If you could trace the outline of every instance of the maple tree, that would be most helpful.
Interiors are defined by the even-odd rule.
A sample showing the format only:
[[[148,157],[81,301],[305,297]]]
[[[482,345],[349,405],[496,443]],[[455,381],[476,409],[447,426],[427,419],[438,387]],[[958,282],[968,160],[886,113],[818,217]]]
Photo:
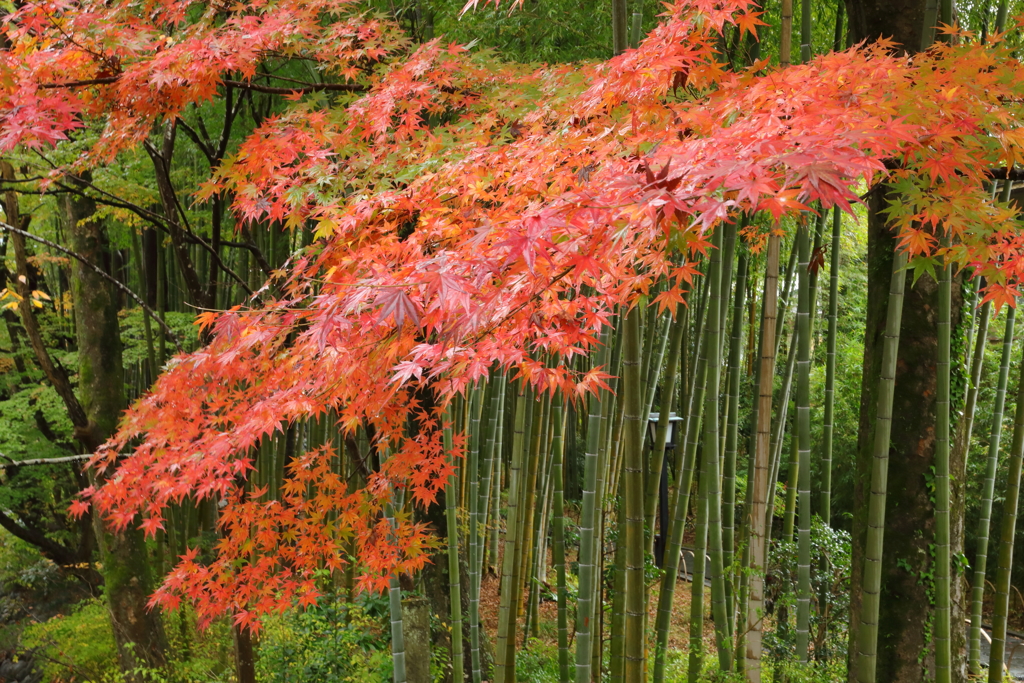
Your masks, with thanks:
[[[204,620],[228,611],[241,623],[317,596],[314,570],[344,565],[343,543],[356,542],[363,589],[382,590],[393,573],[421,569],[436,543],[430,531],[401,512],[392,523],[384,513],[392,491],[406,488],[421,505],[432,501],[454,471],[442,444],[443,405],[501,367],[538,391],[578,399],[606,385],[608,369],[573,370],[572,359],[589,355],[616,311],[646,305],[676,311],[718,226],[759,212],[775,223],[786,214],[849,206],[882,178],[900,192],[889,218],[915,267],[925,272],[945,260],[986,279],[985,299],[1004,306],[1020,294],[1022,239],[1011,209],[993,202],[984,184],[1020,158],[1021,70],[1006,44],[944,44],[911,58],[895,55],[884,41],[767,73],[765,63],[731,74],[718,53],[719,35],[729,23],[755,32],[759,13],[747,0],[676,2],[640,47],[601,64],[536,68],[505,64],[457,45],[412,45],[392,22],[363,14],[355,2],[288,0],[221,6],[188,2],[133,4],[49,2],[26,5],[8,17],[0,103],[3,149],[44,147],[90,130],[96,136],[70,171],[85,171],[143,143],[155,128],[227,88],[289,94],[287,109],[265,121],[217,169],[196,199],[229,198],[240,221],[315,228],[316,239],[244,307],[199,316],[211,339],[202,350],[175,358],[149,394],[128,412],[117,435],[94,459],[107,479],[74,507],[96,506],[114,526],[128,526],[138,513],[148,534],[162,528],[165,507],[188,498],[223,500],[216,559],[200,562],[197,549],[184,556],[153,599],[161,605],[193,600]],[[292,461],[279,500],[243,486],[259,442],[290,424],[323,418],[333,410],[343,430],[370,432],[380,463],[365,489],[353,489],[332,470],[329,445],[301,454]],[[271,59],[309,59],[334,82],[266,85],[257,65]],[[761,221],[750,221],[741,236],[756,248],[767,236]]]

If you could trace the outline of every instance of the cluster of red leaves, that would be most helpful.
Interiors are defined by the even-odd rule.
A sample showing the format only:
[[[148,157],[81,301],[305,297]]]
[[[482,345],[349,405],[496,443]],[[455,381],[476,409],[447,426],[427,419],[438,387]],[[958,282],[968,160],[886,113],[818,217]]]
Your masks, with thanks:
[[[440,415],[416,399],[428,391],[438,406],[501,366],[538,389],[578,398],[603,384],[603,370],[573,371],[567,361],[590,352],[615,309],[639,304],[657,279],[669,284],[656,303],[674,311],[715,226],[744,212],[782,217],[814,206],[849,208],[861,192],[886,176],[903,195],[891,216],[905,248],[918,258],[946,257],[988,278],[988,297],[1004,303],[1017,294],[1024,244],[1008,208],[993,204],[984,187],[988,168],[1019,159],[1022,69],[1001,46],[942,46],[911,60],[893,55],[885,44],[824,56],[785,71],[728,73],[714,51],[726,24],[755,25],[749,0],[678,0],[640,47],[599,65],[526,70],[431,42],[366,74],[367,94],[332,110],[302,100],[255,132],[200,193],[226,193],[244,219],[317,226],[318,241],[294,262],[271,302],[206,318],[214,340],[198,353],[176,359],[151,393],[128,412],[118,435],[95,460],[109,477],[88,499],[115,524],[124,526],[140,513],[147,531],[159,528],[165,506],[189,497],[221,499],[223,538],[211,563],[187,555],[156,596],[159,603],[193,599],[206,617],[227,610],[244,622],[313,594],[313,571],[342,566],[342,542],[355,542],[365,588],[380,588],[389,572],[420,567],[433,540],[402,514],[389,524],[383,511],[394,488],[406,488],[418,502],[431,502],[451,472],[451,460],[439,445]],[[376,434],[375,448],[390,455],[365,489],[354,490],[332,473],[330,449],[306,453],[293,464],[280,501],[240,493],[254,447],[285,425],[323,418],[330,409],[348,434],[361,425]],[[56,133],[78,126],[77,116],[173,117],[187,99],[211,98],[227,70],[252,75],[253,42],[198,59],[190,76],[168,57],[171,76],[155,76],[163,48],[122,58],[140,73],[134,87],[170,98],[153,113],[124,112],[119,83],[88,97],[68,89],[51,119]],[[244,6],[236,23],[200,23],[212,36],[258,24],[266,51],[286,49],[296,32],[326,55],[340,39],[339,73],[361,47],[386,30],[375,24],[354,44],[341,39],[364,28],[307,20],[338,8],[325,3],[285,0],[271,18],[260,2]],[[6,89],[0,107],[5,132],[18,121],[21,86]],[[18,41],[7,62],[32,72],[39,49]],[[60,136],[19,131],[7,143],[42,144]],[[25,14],[23,37],[54,34]],[[120,150],[109,126],[98,150]],[[950,230],[953,247],[938,249],[939,229]],[[114,455],[131,447],[133,456],[115,465]],[[84,66],[76,78],[97,77]]]

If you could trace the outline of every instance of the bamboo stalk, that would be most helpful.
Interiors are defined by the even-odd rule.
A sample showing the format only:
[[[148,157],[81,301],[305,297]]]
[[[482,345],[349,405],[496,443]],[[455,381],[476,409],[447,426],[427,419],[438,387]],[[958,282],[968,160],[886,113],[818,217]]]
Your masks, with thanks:
[[[831,246],[828,325],[827,340],[825,392],[823,414],[822,470],[820,515],[825,525],[831,524],[831,475],[834,428],[834,407],[836,364],[836,349],[838,325],[838,279],[840,264],[840,244],[842,221],[842,215],[838,206],[833,209],[833,228]]]
[[[720,281],[725,271],[724,264],[731,256],[722,249],[722,244],[730,242],[729,235],[735,234],[735,225],[731,224],[723,230],[716,231],[711,252],[708,277],[711,290],[709,301],[707,327],[707,389],[705,395],[702,474],[707,477],[706,492],[706,535],[711,564],[712,609],[720,670],[725,673],[732,670],[732,650],[727,609],[724,568],[723,564],[720,462],[719,410],[721,386],[722,320],[722,298],[728,286]],[[700,564],[703,559],[702,553],[694,563]]]
[[[993,407],[991,431],[986,469],[981,496],[981,508],[976,537],[976,554],[973,566],[973,573],[971,607],[971,625],[969,643],[969,670],[976,675],[980,675],[980,646],[983,600],[986,580],[986,570],[992,506],[1002,433],[1002,426],[1013,341],[1015,314],[1015,309],[1009,308],[1007,313],[1000,367]]]
[[[708,485],[707,464],[710,456],[703,449],[706,444],[702,443],[698,450],[700,466],[697,501],[694,557],[691,575],[691,596],[689,630],[689,645],[687,679],[688,683],[698,683],[703,666],[704,652],[704,598],[708,519],[708,510],[707,489]]]
[[[626,316],[623,349],[624,443],[623,465],[624,469],[623,491],[625,520],[625,535],[620,533],[619,542],[625,542],[624,665],[624,680],[628,683],[641,683],[644,677],[646,660],[644,630],[645,603],[644,566],[644,529],[643,438],[647,416],[642,414],[644,401],[640,373],[640,310],[634,307]]]
[[[519,515],[518,497],[524,484],[522,471],[527,449],[525,433],[526,413],[530,410],[527,387],[521,387],[516,401],[512,461],[509,473],[508,500],[500,592],[495,676],[496,683],[515,683],[515,626],[518,607],[514,600],[518,545]]]
[[[401,588],[398,577],[392,573],[389,582],[389,604],[392,650],[393,672],[393,683],[406,683],[405,651],[403,625],[403,615],[401,599]],[[389,525],[394,529],[395,523],[393,504],[389,502],[386,507],[385,513]]]
[[[876,678],[878,622],[881,581],[881,565],[883,549],[889,449],[895,376],[906,275],[907,253],[897,250],[894,254],[878,394],[868,515],[868,531],[865,549],[865,564],[861,588],[862,598],[856,677],[859,683],[874,683]]]
[[[552,413],[553,423],[551,444],[553,496],[553,538],[552,542],[553,560],[556,572],[559,679],[559,683],[567,683],[571,680],[569,663],[566,570],[564,529],[563,464],[564,456],[563,433],[563,409],[561,395],[557,393]]]
[[[797,430],[799,518],[797,578],[797,656],[802,663],[808,663],[811,590],[810,563],[811,550],[810,544],[811,508],[810,473],[811,427],[810,402],[810,352],[811,346],[810,323],[812,301],[811,296],[810,248],[808,230],[805,224],[799,229],[797,237],[799,254],[799,285],[797,318],[798,336],[798,374],[796,404],[796,422]],[[809,9],[806,21],[809,29]]]
[[[674,405],[675,391],[678,373],[679,361],[682,354],[682,343],[685,324],[681,311],[677,311],[677,315],[672,324],[669,339],[669,354],[666,366],[666,376],[662,391],[662,399],[651,457],[645,505],[645,525],[653,532],[648,535],[647,551],[651,553],[653,546],[655,519],[659,497],[659,486],[664,466],[667,438],[671,415]],[[667,537],[668,529],[661,529],[660,532]]]
[[[750,510],[748,522],[750,530],[749,552],[750,562],[749,600],[746,616],[744,666],[746,680],[750,683],[761,683],[762,630],[764,601],[764,563],[766,552],[766,535],[765,531],[770,463],[772,399],[775,364],[775,332],[777,309],[777,285],[779,270],[780,238],[773,234],[768,240],[764,295],[762,310],[762,325],[758,390],[755,448]]]
[[[453,680],[460,683],[464,680],[460,572],[458,534],[458,519],[456,507],[456,488],[453,475],[448,481],[445,489],[449,576],[449,592],[450,600],[452,659]],[[446,414],[442,435],[443,446],[453,464],[455,459],[449,414]]]
[[[584,481],[581,504],[579,565],[578,574],[579,587],[577,607],[575,677],[576,683],[591,683],[591,666],[592,650],[591,635],[594,616],[595,568],[600,537],[595,535],[596,518],[602,502],[597,498],[598,480],[598,455],[600,440],[603,390],[590,398],[586,450],[584,456]],[[595,359],[596,368],[607,364],[610,333],[607,328],[603,334]]]
[[[674,594],[678,577],[683,536],[699,441],[697,435],[700,431],[706,381],[706,358],[704,354],[703,332],[704,320],[702,313],[707,310],[706,300],[711,290],[705,285],[698,307],[696,323],[699,337],[694,351],[697,357],[689,393],[689,405],[686,416],[680,450],[682,457],[676,468],[676,481],[672,503],[673,515],[669,532],[655,626],[656,634],[653,675],[654,683],[663,683]]]
[[[742,358],[741,358],[744,311],[748,262],[747,255],[745,251],[741,256],[737,267],[736,284],[728,366],[728,392],[725,451],[723,477],[723,564],[727,574],[726,588],[727,610],[730,626],[733,622],[735,613],[735,591],[733,585],[732,568],[734,559],[735,539],[735,516],[736,462],[739,434],[739,400]]]
[[[1004,658],[1010,600],[1011,575],[1022,472],[1024,461],[1024,364],[1022,362],[1016,402],[1013,441],[1011,448],[1006,489],[1003,498],[1003,509],[997,568],[993,601],[993,623],[988,676],[989,683],[1003,683]]]

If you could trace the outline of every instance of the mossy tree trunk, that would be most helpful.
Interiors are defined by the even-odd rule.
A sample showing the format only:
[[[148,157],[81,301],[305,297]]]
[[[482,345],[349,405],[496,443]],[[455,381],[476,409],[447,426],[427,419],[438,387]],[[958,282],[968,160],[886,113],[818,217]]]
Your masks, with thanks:
[[[88,420],[87,429],[76,429],[76,434],[88,448],[95,449],[113,433],[125,404],[123,367],[117,314],[119,303],[116,290],[95,272],[74,260],[72,267],[72,291],[75,314],[79,364],[78,394]],[[100,544],[106,595],[121,667],[131,681],[139,675],[134,671],[141,667],[157,668],[165,666],[165,640],[157,611],[147,609],[147,603],[153,587],[146,547],[141,531],[132,526],[118,533],[107,528],[97,515],[97,534]],[[102,221],[94,218],[95,207],[90,200],[65,200],[66,221],[73,251],[109,273],[110,251]]]

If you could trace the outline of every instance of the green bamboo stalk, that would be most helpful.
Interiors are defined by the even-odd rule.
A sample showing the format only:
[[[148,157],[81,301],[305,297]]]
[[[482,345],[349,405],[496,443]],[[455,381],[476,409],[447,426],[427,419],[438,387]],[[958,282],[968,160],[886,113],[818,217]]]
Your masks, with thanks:
[[[793,13],[792,0],[782,0],[781,5],[781,29],[779,58],[781,67],[785,68],[791,65],[791,54],[792,32]]]
[[[791,248],[786,271],[785,283],[778,301],[778,310],[776,332],[774,341],[775,349],[775,357],[779,357],[782,341],[786,334],[787,324],[787,316],[793,291],[793,283],[796,272],[796,262],[798,251],[795,239]]]
[[[971,624],[969,644],[969,670],[972,674],[980,675],[980,645],[983,601],[984,597],[990,524],[995,481],[997,471],[1002,431],[1002,426],[1013,341],[1015,314],[1015,309],[1011,308],[1007,311],[1004,338],[995,398],[993,405],[992,422],[986,470],[981,496],[981,510],[976,536],[976,553],[973,569],[971,608]]]
[[[623,346],[623,404],[624,408],[623,495],[623,508],[625,519],[624,535],[620,533],[619,542],[625,542],[624,679],[627,683],[641,683],[644,676],[646,659],[644,632],[645,599],[644,570],[644,549],[643,438],[647,416],[643,414],[643,397],[640,370],[641,359],[640,318],[639,308],[635,307],[626,315]]]
[[[1009,4],[1008,0],[1000,0],[998,8],[995,29],[995,33],[1002,33],[1005,28],[1008,15],[1008,8]]]
[[[406,683],[405,651],[403,625],[403,614],[401,598],[401,587],[397,576],[392,574],[389,581],[389,605],[392,649],[393,671],[393,683]],[[385,515],[390,527],[395,528],[395,514],[393,505],[390,501],[385,507]]]
[[[833,209],[833,226],[831,245],[828,324],[827,341],[825,390],[823,414],[822,470],[820,516],[825,525],[831,525],[831,475],[834,428],[834,407],[836,364],[836,348],[838,324],[838,289],[840,261],[840,245],[842,221],[842,215],[838,206]]]
[[[794,327],[789,348],[787,361],[784,372],[782,388],[780,394],[778,413],[776,417],[776,427],[771,449],[770,474],[768,485],[766,519],[767,530],[770,537],[775,507],[776,484],[781,466],[790,397],[797,353],[798,337],[798,328]]]
[[[787,467],[786,501],[783,519],[783,541],[788,544],[793,543],[796,527],[796,512],[800,479],[800,456],[798,426],[798,422],[795,418],[790,421],[791,428],[790,439],[790,457]]]
[[[668,344],[672,329],[671,321],[665,321],[660,330],[655,322],[661,318],[652,310],[648,316],[652,323],[649,335],[657,340],[657,349],[652,358],[645,360],[646,366],[641,376],[645,378],[643,400],[641,410],[645,423],[652,410],[660,376],[664,367]],[[642,430],[643,440],[642,445],[646,446],[647,429]],[[657,482],[653,486],[657,490]]]
[[[881,586],[881,566],[883,549],[889,449],[895,376],[906,276],[907,253],[897,250],[894,254],[877,403],[877,418],[874,432],[873,455],[868,516],[868,529],[861,592],[862,604],[858,642],[857,679],[859,683],[875,683],[876,676],[879,603]]]
[[[701,429],[699,421],[702,414],[706,372],[706,358],[704,350],[704,333],[709,287],[703,286],[700,291],[696,316],[691,324],[692,330],[687,332],[687,337],[696,337],[689,365],[692,369],[686,389],[683,405],[686,409],[682,442],[685,448],[680,448],[675,455],[674,470],[676,477],[673,501],[678,492],[678,485],[689,473],[691,485],[697,443]],[[681,512],[685,516],[687,508]]]
[[[645,505],[645,526],[653,532],[648,536],[647,551],[651,552],[653,546],[655,519],[659,497],[659,485],[664,465],[666,446],[671,412],[674,407],[675,391],[682,348],[683,334],[685,330],[685,322],[681,309],[672,324],[669,339],[669,355],[667,360],[665,381],[662,390],[662,402],[660,407],[659,418],[652,450]],[[661,533],[667,538],[668,529],[661,529]]]
[[[845,10],[845,0],[840,0],[837,4],[835,25],[833,41],[833,50],[837,52],[844,48],[844,34],[843,30]]]
[[[489,559],[488,570],[491,575],[497,575],[498,571],[497,567],[500,543],[500,509],[501,492],[503,488],[507,488],[507,484],[503,487],[503,480],[507,480],[502,454],[503,448],[503,434],[504,430],[503,426],[499,430],[495,440],[494,471],[492,476],[490,500],[489,506],[494,510],[494,522],[490,525],[487,554]]]
[[[695,683],[699,681],[704,659],[704,598],[708,521],[708,508],[707,491],[708,485],[707,466],[712,454],[704,451],[707,442],[703,442],[698,449],[700,467],[696,508],[696,521],[694,559],[691,575],[691,596],[689,630],[689,645],[687,683]]]
[[[797,319],[798,335],[798,374],[796,398],[796,423],[797,427],[799,519],[797,577],[797,656],[802,663],[808,662],[811,589],[810,566],[810,537],[811,515],[810,468],[811,433],[810,392],[811,337],[810,332],[811,300],[810,241],[807,226],[801,226],[797,234],[799,266],[799,285]],[[809,15],[805,20],[809,29]]]
[[[978,398],[978,388],[981,384],[981,372],[985,365],[985,348],[988,344],[988,325],[992,310],[992,301],[986,301],[978,311],[978,290],[981,286],[980,282],[975,285],[970,311],[975,321],[971,327],[967,339],[966,349],[974,349],[971,359],[971,377],[964,399],[964,409],[957,424],[956,442],[953,446],[956,456],[967,456],[970,452],[970,445],[974,430],[974,417],[977,412]],[[966,462],[966,457],[957,457],[956,460]]]
[[[806,64],[811,61],[812,51],[812,25],[811,0],[801,0],[801,63]]]
[[[139,293],[144,299],[148,290],[148,275],[142,258],[141,239],[138,233],[132,228],[131,237],[132,258],[136,261],[139,281]],[[143,318],[149,375],[147,379],[147,386],[153,382],[160,369],[156,364],[156,356],[150,315],[144,313]]]
[[[604,577],[605,555],[603,551],[604,529],[620,497],[617,482],[618,455],[615,434],[619,431],[622,402],[618,400],[617,390],[621,373],[621,356],[623,336],[621,320],[617,319],[614,328],[614,341],[612,345],[610,371],[612,377],[608,382],[610,390],[602,408],[599,444],[597,489],[599,501],[609,503],[600,507],[596,522],[596,537],[601,545],[597,555],[597,577]],[[592,674],[596,683],[602,679],[604,628],[606,611],[603,598],[605,581],[597,579],[592,603],[596,606],[596,615],[592,633]],[[615,593],[621,596],[623,591],[619,590]]]
[[[630,34],[630,39],[629,44],[631,48],[636,49],[640,43],[642,35],[641,26],[642,14],[639,12],[634,12],[631,17]]]
[[[611,4],[613,48],[613,55],[621,54],[627,47],[627,5],[626,0],[612,0]]]
[[[168,310],[167,299],[167,282],[165,249],[158,236],[156,249],[157,307],[158,313],[162,319],[166,320],[166,314]],[[163,326],[158,326],[157,335],[157,367],[161,368],[166,364],[167,352],[166,348],[167,340]]]
[[[460,683],[464,680],[463,665],[463,655],[460,571],[458,539],[458,516],[456,506],[456,496],[457,492],[454,474],[448,481],[445,489],[449,576],[449,584],[453,680]],[[449,415],[446,410],[442,435],[444,451],[448,453],[453,465],[455,460],[453,449],[452,429]]]
[[[609,649],[609,679],[611,683],[624,683],[626,663],[625,658],[625,622],[627,545],[624,541],[624,525],[620,524],[615,548],[613,573],[612,616]],[[617,519],[622,520],[622,494],[616,497],[619,501],[620,514]]]
[[[478,556],[482,550],[479,535],[480,528],[479,497],[481,480],[480,473],[480,459],[482,439],[481,413],[484,400],[485,386],[469,388],[469,429],[467,449],[464,466],[468,485],[467,505],[469,525],[467,543],[468,548],[467,577],[469,581],[469,613],[479,612],[479,592],[476,588],[480,582],[478,563]]]
[[[939,317],[937,322],[938,354],[936,369],[936,439],[935,462],[935,587],[936,591],[935,624],[936,683],[951,683],[950,560],[950,387],[951,281],[950,264],[940,266],[938,284]]]
[[[531,450],[531,467],[536,467],[535,481],[530,502],[531,513],[528,522],[530,527],[524,544],[525,552],[521,571],[525,582],[527,601],[524,613],[525,621],[523,628],[523,647],[527,648],[530,635],[540,636],[536,618],[539,613],[539,596],[538,583],[541,579],[541,569],[545,559],[544,514],[546,508],[547,486],[550,480],[550,443],[549,436],[551,399],[547,394],[541,398],[541,418],[533,437],[535,446]]]
[[[656,641],[653,674],[654,683],[664,683],[666,658],[674,595],[679,570],[686,517],[692,485],[699,440],[697,436],[701,430],[701,420],[706,382],[706,360],[703,339],[704,316],[700,313],[707,310],[706,300],[711,289],[705,285],[701,294],[696,322],[699,338],[694,351],[697,358],[689,392],[689,407],[684,424],[681,452],[682,456],[676,467],[677,477],[672,503],[673,514],[668,535],[663,575],[656,617]]]
[[[542,435],[549,410],[549,401],[546,395],[533,402],[532,418],[529,425],[530,443],[527,462],[527,472],[521,505],[521,518],[519,534],[519,557],[516,568],[514,586],[516,591],[513,595],[514,603],[517,607],[517,617],[526,614],[524,610],[523,591],[527,587],[527,597],[532,583],[533,565],[532,561],[536,550],[534,520],[536,516],[537,490],[541,465]],[[509,640],[510,658],[514,659],[514,637]],[[524,625],[524,648],[529,630],[529,623]],[[511,633],[515,633],[518,622],[511,624]]]
[[[578,575],[579,586],[577,606],[575,676],[576,683],[591,683],[591,667],[592,651],[591,634],[595,611],[593,598],[596,587],[595,567],[597,560],[597,546],[595,542],[595,530],[597,513],[601,508],[601,501],[597,499],[598,479],[598,454],[600,442],[603,391],[590,397],[586,448],[584,456],[584,480],[581,503],[579,564]],[[602,367],[607,364],[610,333],[606,327],[596,352],[595,367]]]
[[[753,494],[753,488],[755,480],[755,459],[760,389],[760,372],[754,372],[755,358],[759,359],[764,347],[764,339],[765,314],[764,305],[766,293],[762,293],[760,311],[758,316],[757,337],[753,336],[756,295],[751,297],[749,312],[749,328],[747,346],[747,362],[748,374],[754,375],[753,397],[749,420],[750,434],[747,444],[747,474],[740,528],[740,546],[742,550],[740,566],[743,570],[740,575],[739,599],[736,608],[736,646],[735,651],[736,673],[745,680],[746,676],[746,646],[747,620],[750,596],[751,530]],[[754,293],[754,276],[751,268],[751,292]],[[761,287],[769,286],[767,279]],[[770,284],[777,287],[777,279]]]
[[[482,678],[481,645],[481,634],[479,610],[479,600],[484,562],[484,539],[488,523],[489,504],[492,488],[491,482],[495,469],[495,460],[500,459],[505,385],[505,377],[503,371],[491,380],[490,403],[487,434],[482,460],[484,465],[484,471],[480,478],[478,506],[479,515],[477,544],[478,550],[474,560],[476,564],[470,589],[469,620],[470,625],[471,675],[472,683],[481,683]]]
[[[746,251],[740,257],[737,268],[734,305],[728,365],[728,390],[725,451],[723,477],[723,564],[727,573],[726,590],[727,612],[731,626],[735,612],[735,599],[731,569],[733,565],[735,544],[735,520],[736,458],[738,446],[740,377],[742,361],[741,354],[748,260]]]
[[[1008,469],[1007,485],[1003,498],[1003,510],[993,605],[993,624],[988,677],[989,683],[1002,683],[1010,597],[1011,576],[1022,473],[1024,462],[1024,363],[1021,363],[1021,376],[1018,382],[1013,438]]]
[[[946,26],[953,26],[953,4],[952,0],[939,0],[939,21]],[[942,37],[943,42],[949,42],[952,37],[945,33]]]
[[[711,564],[712,609],[720,671],[726,672],[732,671],[732,649],[726,598],[725,576],[723,564],[720,462],[719,411],[721,385],[722,317],[722,297],[726,288],[722,282],[723,264],[731,255],[723,253],[722,244],[728,242],[728,234],[735,234],[735,225],[731,229],[717,230],[712,242],[708,276],[711,293],[709,300],[707,326],[707,388],[705,394],[703,449],[704,461],[702,472],[707,478],[706,491],[706,535]],[[703,560],[703,553],[698,557]]]
[[[556,572],[557,592],[558,657],[559,665],[559,683],[569,683],[571,679],[569,662],[566,569],[564,527],[563,465],[564,459],[563,430],[563,420],[564,412],[561,395],[557,394],[552,412],[552,438],[551,442],[552,464],[553,504],[552,554]]]
[[[723,227],[724,232],[723,237],[719,280],[720,296],[719,303],[720,339],[721,345],[719,355],[720,360],[724,362],[728,351],[729,336],[726,331],[729,318],[728,312],[732,299],[731,294],[733,290],[733,274],[736,263],[735,257],[738,228],[746,225],[746,217],[741,217],[739,223],[726,223]],[[725,375],[721,377],[723,384],[727,382]],[[720,455],[724,452],[721,448]],[[721,433],[724,437],[724,429]]]
[[[515,627],[518,605],[515,601],[515,575],[518,564],[519,498],[521,489],[525,486],[523,469],[527,448],[525,432],[527,413],[531,408],[528,398],[529,388],[520,386],[515,409],[512,461],[509,473],[508,500],[499,605],[498,630],[496,645],[495,683],[515,683]]]

